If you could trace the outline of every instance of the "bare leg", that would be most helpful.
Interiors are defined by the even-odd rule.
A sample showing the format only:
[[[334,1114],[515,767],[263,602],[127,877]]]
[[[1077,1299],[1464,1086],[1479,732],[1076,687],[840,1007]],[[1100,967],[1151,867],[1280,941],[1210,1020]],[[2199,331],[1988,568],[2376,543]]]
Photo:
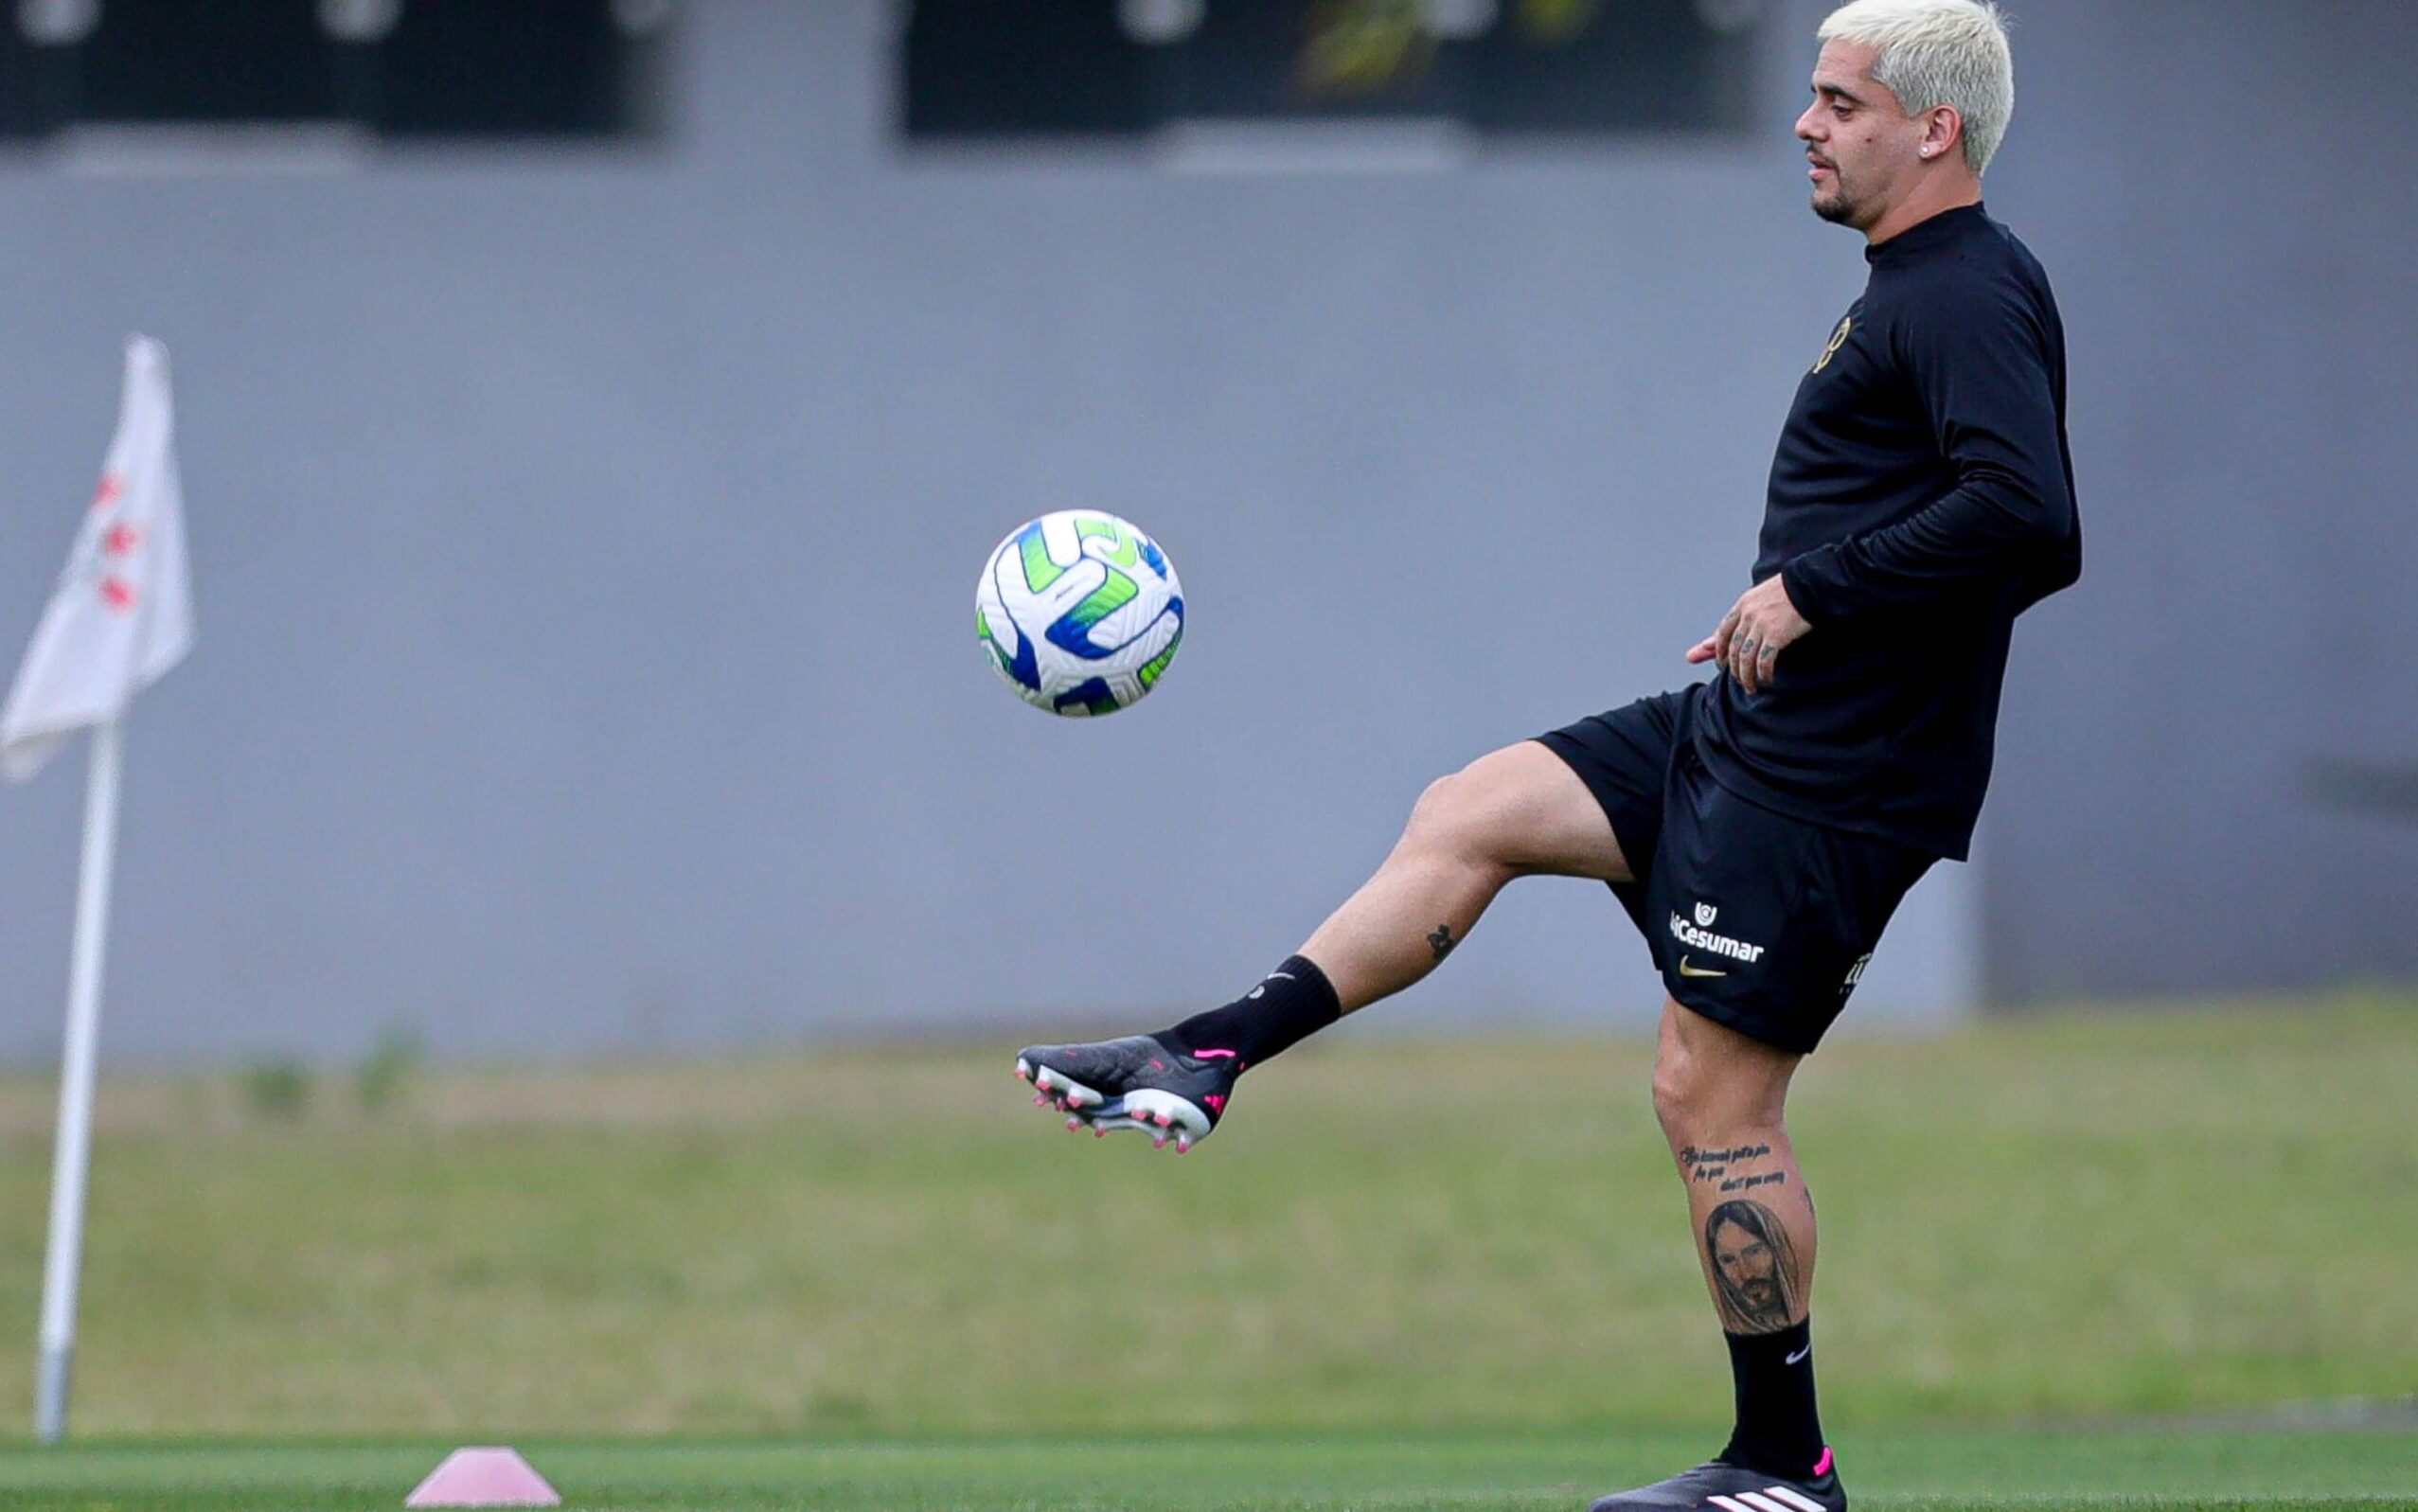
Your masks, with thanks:
[[[1774,1332],[1805,1318],[1816,1256],[1815,1213],[1784,1123],[1784,1103],[1799,1057],[1749,1039],[1666,1000],[1660,1032],[1654,1086],[1654,1104],[1687,1190],[1698,1257],[1725,1331],[1743,1334]]]
[[[1492,753],[1430,786],[1417,802],[1400,839],[1378,871],[1311,935],[1300,953],[1316,962],[1333,986],[1345,1014],[1407,987],[1427,975],[1467,934],[1502,887],[1520,875],[1562,875],[1627,881],[1630,874],[1600,804],[1563,760],[1537,742],[1525,741]]]
[[[1569,766],[1540,743],[1525,742],[1495,752],[1431,786],[1417,803],[1402,836],[1377,873],[1324,924],[1300,952],[1237,1001],[1200,1013],[1160,1033],[1089,1043],[1027,1046],[1018,1057],[1018,1074],[1032,1080],[1040,1101],[1069,1114],[1069,1129],[1145,1129],[1181,1153],[1218,1126],[1238,1076],[1349,1012],[1417,982],[1463,939],[1502,886],[1516,876],[1544,873],[1625,881],[1629,874],[1602,807]]]

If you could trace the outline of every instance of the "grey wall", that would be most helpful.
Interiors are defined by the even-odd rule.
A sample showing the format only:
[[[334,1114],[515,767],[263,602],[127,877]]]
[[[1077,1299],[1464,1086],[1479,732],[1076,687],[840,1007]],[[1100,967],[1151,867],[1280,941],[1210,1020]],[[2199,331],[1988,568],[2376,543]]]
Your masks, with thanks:
[[[2399,820],[2326,809],[2303,791],[2313,757],[2418,773],[2418,385],[2410,356],[2418,329],[2418,177],[2407,123],[2418,98],[2418,8],[2390,0],[2332,0],[2320,5],[2041,5],[2020,36],[2028,77],[2089,81],[2055,105],[2036,86],[1995,195],[2045,250],[2072,339],[2074,440],[2087,524],[2084,588],[2027,627],[2010,684],[1983,889],[1990,985],[2000,1001],[2089,993],[2342,983],[2418,974],[2418,809]]]
[[[1494,744],[1687,678],[1678,657],[1744,584],[1769,445],[1804,362],[1861,282],[1853,237],[1814,222],[1786,131],[1807,55],[1775,56],[1769,142],[1741,146],[1529,151],[1445,174],[1168,175],[1112,154],[901,159],[887,141],[882,10],[871,2],[690,7],[683,72],[685,129],[648,154],[413,155],[338,174],[64,173],[26,158],[0,165],[0,641],[30,629],[106,439],[119,337],[147,329],[175,353],[202,641],[139,708],[132,731],[109,1052],[128,1059],[267,1050],[345,1055],[385,1023],[424,1032],[441,1050],[513,1053],[759,1042],[880,1026],[1131,1025],[1225,994],[1287,951],[1380,855],[1428,778]],[[2296,709],[2387,749],[2409,733],[2409,662],[2369,684],[2325,670],[2345,637],[2408,629],[2324,576],[2406,581],[2378,557],[2378,532],[2408,560],[2408,394],[2356,381],[2341,352],[2383,357],[2409,308],[2386,231],[2412,223],[2403,184],[2352,195],[2394,139],[2377,132],[2338,154],[2262,123],[2315,71],[2262,7],[2043,7],[2020,41],[2028,93],[1992,206],[2023,231],[2055,274],[2074,330],[2075,436],[2092,556],[2084,588],[2027,620],[2011,687],[2000,786],[1978,868],[1942,868],[1909,905],[1858,1000],[1858,1019],[1898,1024],[1950,1014],[1972,999],[1985,898],[1992,974],[2012,992],[2289,971],[2306,952],[2267,911],[2275,893],[2409,873],[2409,838],[2313,819],[2269,784]],[[1085,504],[1132,514],[1167,545],[1195,615],[1165,690],[1102,725],[1047,720],[992,681],[969,634],[969,588],[983,552],[1020,520]],[[1392,1018],[1648,1022],[1657,991],[1626,923],[1598,888],[1531,882]],[[66,951],[80,782],[73,762],[0,797],[0,1055],[53,1054]],[[2142,919],[2269,941],[2267,950],[2143,958]],[[2387,102],[2409,102],[2385,47],[2333,44]],[[2345,928],[2346,969],[2393,966],[2408,942]],[[2313,333],[2328,317],[2398,298],[2346,332],[2347,349]],[[2109,116],[2110,90],[2147,88],[2161,109]]]

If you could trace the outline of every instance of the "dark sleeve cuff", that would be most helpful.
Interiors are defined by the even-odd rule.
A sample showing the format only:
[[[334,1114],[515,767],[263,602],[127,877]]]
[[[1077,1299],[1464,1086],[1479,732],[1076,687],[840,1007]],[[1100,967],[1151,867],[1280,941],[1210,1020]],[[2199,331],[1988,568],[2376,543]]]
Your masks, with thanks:
[[[1844,595],[1843,571],[1840,545],[1827,545],[1806,552],[1784,564],[1779,575],[1791,605],[1809,623],[1819,625],[1841,616],[1842,607],[1840,601]]]

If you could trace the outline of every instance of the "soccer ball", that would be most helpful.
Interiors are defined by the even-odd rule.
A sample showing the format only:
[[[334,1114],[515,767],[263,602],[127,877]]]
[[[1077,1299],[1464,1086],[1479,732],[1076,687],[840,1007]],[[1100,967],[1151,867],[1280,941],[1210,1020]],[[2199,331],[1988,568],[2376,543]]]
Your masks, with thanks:
[[[976,588],[976,633],[1000,677],[1022,699],[1038,707],[1063,716],[1105,715],[1135,703],[1154,688],[1176,654],[1183,631],[1184,605],[1176,571],[1151,538],[1122,519],[1095,510],[1067,510],[1044,515],[1012,531],[994,550]]]

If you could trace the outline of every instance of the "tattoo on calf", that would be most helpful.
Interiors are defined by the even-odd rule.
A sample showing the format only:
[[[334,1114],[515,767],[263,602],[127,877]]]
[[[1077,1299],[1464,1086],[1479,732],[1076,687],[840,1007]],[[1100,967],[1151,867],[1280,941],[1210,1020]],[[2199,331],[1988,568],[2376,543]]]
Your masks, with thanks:
[[[1769,1156],[1772,1149],[1767,1143],[1720,1148],[1704,1148],[1691,1145],[1679,1151],[1679,1159],[1689,1183],[1719,1183],[1718,1190],[1742,1190],[1751,1185],[1785,1183],[1785,1173],[1751,1178],[1730,1176],[1729,1166]]]
[[[1751,1190],[1765,1185],[1787,1185],[1787,1172],[1770,1172],[1751,1176],[1731,1177],[1721,1180],[1716,1189],[1724,1193]]]
[[[1726,1329],[1734,1333],[1769,1333],[1787,1326],[1794,1314],[1801,1282],[1791,1243],[1784,1226],[1769,1208],[1743,1197],[1719,1203],[1706,1218],[1704,1241],[1714,1281],[1716,1304]]]
[[[1452,950],[1458,942],[1453,938],[1449,923],[1441,923],[1426,939],[1432,952],[1434,960],[1441,962]]]

